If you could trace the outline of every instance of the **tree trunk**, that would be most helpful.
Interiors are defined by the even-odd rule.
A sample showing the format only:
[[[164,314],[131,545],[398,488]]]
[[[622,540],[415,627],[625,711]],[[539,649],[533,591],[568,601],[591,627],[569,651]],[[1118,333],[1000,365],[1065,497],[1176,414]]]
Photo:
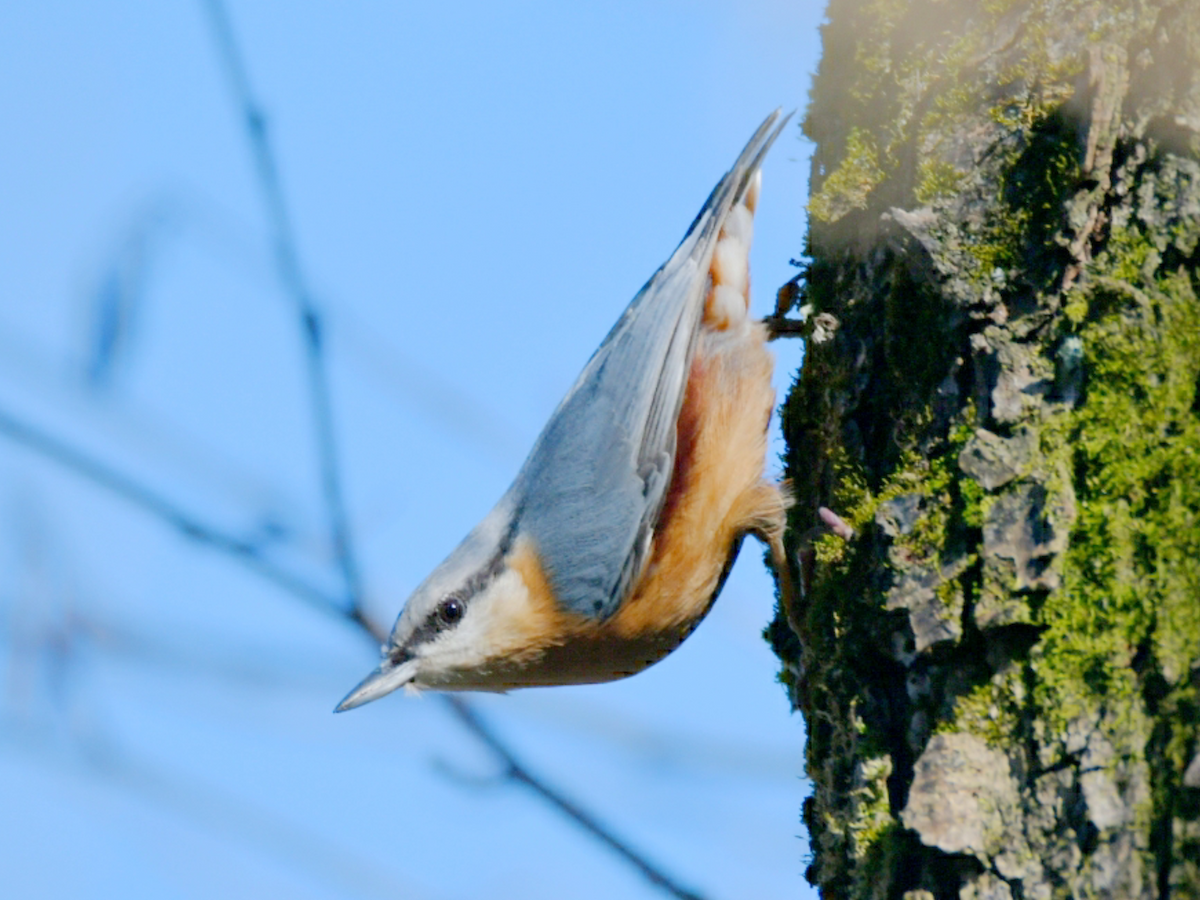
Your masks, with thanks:
[[[795,704],[808,720],[807,768],[815,789],[804,810],[814,855],[807,876],[829,898],[1200,897],[1200,158],[1200,0],[832,0],[805,130],[814,142],[807,269],[800,291],[809,325],[806,359],[783,415],[795,495],[790,546],[806,571],[802,604],[769,629]],[[815,530],[820,505],[837,511],[856,532],[848,539]]]

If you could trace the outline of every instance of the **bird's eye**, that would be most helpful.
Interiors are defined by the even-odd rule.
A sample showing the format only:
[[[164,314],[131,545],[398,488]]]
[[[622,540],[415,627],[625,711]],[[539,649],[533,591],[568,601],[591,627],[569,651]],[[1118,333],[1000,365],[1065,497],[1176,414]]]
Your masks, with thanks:
[[[437,615],[440,622],[445,626],[453,625],[461,619],[464,611],[464,606],[461,600],[455,597],[451,597],[442,601],[437,610]]]

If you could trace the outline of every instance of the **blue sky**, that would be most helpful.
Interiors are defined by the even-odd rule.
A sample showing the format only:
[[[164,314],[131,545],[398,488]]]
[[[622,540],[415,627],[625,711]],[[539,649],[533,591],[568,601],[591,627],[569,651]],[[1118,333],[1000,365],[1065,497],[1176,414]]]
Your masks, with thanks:
[[[630,298],[674,247],[711,188],[763,116],[777,106],[802,110],[819,51],[819,5],[793,2],[229,3],[255,92],[265,108],[303,264],[327,319],[333,395],[351,518],[373,613],[390,624],[407,594],[501,495],[551,410]],[[351,629],[180,537],[157,520],[6,440],[0,442],[0,877],[11,897],[657,897],[657,891],[523,790],[496,780],[496,765],[434,699],[393,697],[335,718],[330,709],[375,662],[374,650]],[[236,534],[280,532],[279,559],[318,584],[331,586],[295,316],[273,273],[258,183],[201,4],[147,2],[43,3],[0,7],[0,351],[0,409],[74,443]],[[760,635],[773,601],[756,546],[748,545],[718,605],[694,636],[661,665],[617,684],[479,698],[479,709],[529,764],[688,886],[710,897],[804,896],[802,725],[774,680],[776,665]],[[767,159],[752,260],[756,309],[765,312],[801,250],[809,148],[793,121]],[[95,359],[95,319],[107,296],[128,314],[100,384],[85,377]],[[801,355],[794,343],[776,346],[780,397]]]

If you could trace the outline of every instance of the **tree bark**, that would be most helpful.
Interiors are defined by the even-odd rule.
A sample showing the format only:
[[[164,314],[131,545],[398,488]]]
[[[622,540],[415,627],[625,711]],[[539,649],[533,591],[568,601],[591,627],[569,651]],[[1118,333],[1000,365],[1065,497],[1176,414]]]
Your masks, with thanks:
[[[789,540],[805,582],[801,604],[769,629],[794,703],[808,723],[807,766],[815,791],[803,808],[813,854],[807,877],[829,898],[1200,898],[1200,186],[1200,0],[831,0],[805,130],[814,143],[807,262],[799,293],[808,321],[806,359],[783,413],[795,498]],[[856,532],[848,539],[818,530],[818,507],[833,508]]]

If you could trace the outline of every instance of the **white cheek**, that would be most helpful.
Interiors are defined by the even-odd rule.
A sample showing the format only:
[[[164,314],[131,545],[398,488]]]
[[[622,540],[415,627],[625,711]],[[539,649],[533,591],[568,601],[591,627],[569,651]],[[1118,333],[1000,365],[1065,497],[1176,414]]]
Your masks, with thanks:
[[[425,646],[420,654],[421,670],[417,680],[435,684],[439,673],[486,668],[495,659],[505,656],[520,643],[524,631],[521,626],[529,617],[530,597],[522,579],[516,572],[510,570],[503,573],[485,590],[470,599],[464,616],[456,626]]]

